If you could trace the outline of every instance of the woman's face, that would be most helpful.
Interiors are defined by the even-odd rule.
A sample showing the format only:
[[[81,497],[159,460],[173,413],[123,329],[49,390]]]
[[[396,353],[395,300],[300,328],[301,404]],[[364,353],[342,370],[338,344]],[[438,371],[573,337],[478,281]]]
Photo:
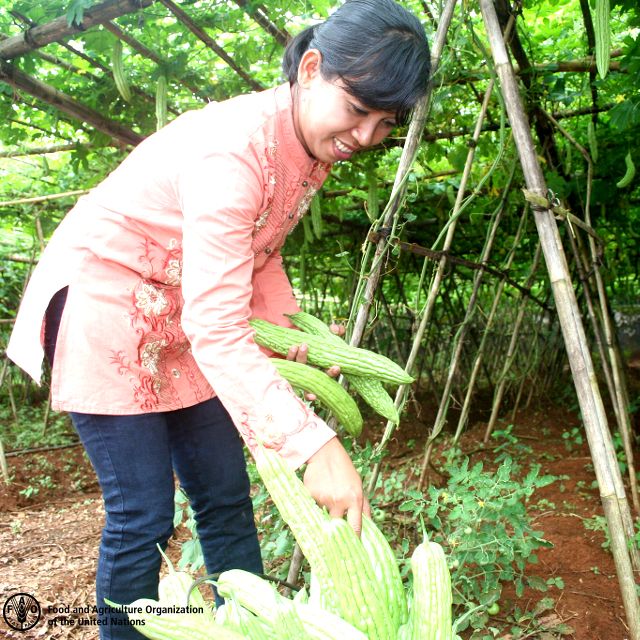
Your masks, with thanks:
[[[341,86],[340,80],[328,81],[323,78],[320,72],[321,54],[316,50],[308,50],[303,56],[299,64],[298,83],[294,87],[294,124],[297,136],[309,155],[322,162],[329,163],[349,159],[356,152],[379,143],[388,135],[396,125],[395,113],[370,109],[361,103]]]

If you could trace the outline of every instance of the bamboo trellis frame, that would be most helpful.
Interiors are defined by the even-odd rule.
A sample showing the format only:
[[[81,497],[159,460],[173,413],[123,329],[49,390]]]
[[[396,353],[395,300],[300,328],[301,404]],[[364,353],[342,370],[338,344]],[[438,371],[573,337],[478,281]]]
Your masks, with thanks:
[[[103,22],[103,27],[110,32],[116,37],[126,43],[135,51],[141,55],[153,61],[160,67],[168,65],[168,61],[160,56],[156,53],[128,34],[112,21]],[[203,95],[201,90],[194,86],[183,78],[178,78],[178,81],[190,91],[194,96],[207,103],[207,97]]]
[[[405,182],[409,170],[415,158],[427,115],[431,93],[431,89],[417,108],[414,114],[397,172],[391,199],[382,215],[382,226],[388,228],[392,223],[399,210],[406,189]],[[362,337],[372,303],[375,290],[379,281],[383,262],[382,258],[390,248],[384,235],[377,243],[371,266],[365,278],[366,286],[362,295],[361,302],[356,298],[360,305],[357,310],[353,330],[349,344],[358,345]],[[432,67],[435,71],[438,67],[457,0],[448,0],[443,9],[432,47]],[[407,371],[411,370],[417,357],[419,349],[426,327],[426,321],[422,321],[416,332],[410,353],[405,367]],[[394,401],[396,408],[400,409],[403,405],[408,391],[405,384],[398,387]],[[380,451],[393,431],[393,423],[388,421],[384,436],[376,449]],[[379,462],[373,468],[369,482],[369,491],[373,491],[380,468]],[[364,264],[367,257],[365,253]]]
[[[431,86],[427,93],[417,106],[413,114],[406,141],[397,171],[391,198],[382,214],[377,228],[389,227],[400,209],[406,189],[405,181],[415,157],[420,141],[427,115],[431,92]],[[350,344],[357,346],[360,342],[364,333],[374,294],[381,276],[384,256],[391,250],[385,234],[377,240],[370,270],[365,278],[366,284],[364,291],[355,295],[354,300],[360,302],[350,337]],[[434,71],[438,67],[457,0],[447,0],[440,19],[431,50],[431,66]],[[287,581],[293,584],[297,581],[302,562],[302,556],[298,545],[296,545],[289,569]],[[405,386],[401,384],[396,395],[395,404],[399,408],[404,401]],[[369,244],[365,256],[365,261],[371,251],[372,244]],[[374,486],[378,467],[372,473]],[[406,368],[409,370],[412,363],[411,356]]]
[[[622,482],[612,467],[612,445],[600,431],[595,431],[595,427],[591,424],[593,444],[590,439],[593,452],[597,451],[605,457],[603,467],[599,472],[606,481],[605,490],[610,492],[603,501],[612,532],[617,541],[618,547],[616,563],[620,575],[628,576],[624,555],[619,549],[621,542],[620,532],[625,532],[629,536],[629,527],[630,517],[623,490],[621,490]],[[469,135],[467,131],[431,133],[423,130],[428,106],[428,100],[423,105],[424,110],[418,110],[408,137],[406,141],[402,159],[396,177],[393,194],[381,224],[382,228],[388,228],[393,226],[396,215],[402,205],[405,189],[404,181],[409,170],[420,140],[450,139],[454,137]],[[358,343],[362,338],[365,332],[369,311],[373,303],[391,243],[383,235],[375,239],[376,251],[371,263],[371,269],[366,276],[368,284],[364,292],[364,301],[358,309],[354,327],[351,337],[352,343]],[[21,36],[0,42],[0,58],[10,58],[25,52],[36,46],[42,46],[47,42],[52,42],[65,35],[61,30],[55,31],[49,26],[45,30],[46,25],[28,30],[31,36],[27,38]],[[605,291],[600,277],[595,284],[599,297],[602,331],[605,336],[606,347],[610,360],[609,368],[613,378],[615,371],[620,376],[619,352],[617,352],[607,307],[606,296],[600,295]],[[422,316],[422,320],[415,333],[414,340],[407,364],[407,368],[411,369],[418,361],[423,344],[427,321],[430,316],[429,303],[426,311]],[[598,399],[598,392],[592,388],[594,381],[581,379],[581,390],[590,389],[593,396],[589,401],[589,410],[593,414],[591,418],[597,427],[601,428],[604,415],[601,408],[601,403]],[[446,34],[446,30],[443,26],[444,22],[451,19],[455,5],[455,0],[449,0],[440,20],[438,34],[434,43],[434,53],[440,55]],[[634,630],[634,638],[637,638],[638,622],[638,617],[633,600],[628,583],[623,584],[621,578],[621,586],[628,618],[631,617],[630,625]],[[576,336],[584,338],[584,333],[580,331],[577,313],[575,307],[570,304],[571,309],[563,311],[560,319],[562,327],[574,325],[572,330]],[[611,393],[617,416],[621,413],[627,415],[624,409],[628,404],[623,385],[614,383]],[[145,2],[136,0],[113,0],[104,3],[99,7],[109,7],[111,11],[115,8],[133,10],[151,4],[150,0]],[[505,49],[504,57],[497,66],[503,88],[507,85],[513,90],[515,83],[512,76],[515,72],[512,68],[505,70],[500,64],[508,64]],[[268,16],[262,15],[259,21],[255,15],[249,14],[281,44],[284,42],[285,32],[278,30],[279,36],[271,28],[279,29],[274,23],[270,23]],[[538,225],[540,218],[545,218],[545,224],[553,225],[554,213],[548,209],[541,211],[539,206],[534,206],[534,216]],[[567,67],[561,70],[572,71],[591,72],[594,62],[588,58],[582,61],[577,61],[574,68]],[[562,273],[563,279],[551,282],[554,289],[570,289],[570,279],[566,278],[568,271]],[[533,191],[546,199],[546,192],[539,183],[537,173],[527,164],[529,171],[533,171],[534,182],[537,187]],[[473,370],[477,373],[482,362],[483,343],[480,343],[473,365]],[[591,247],[594,238],[588,237],[591,251],[592,271],[599,272],[596,257],[597,253]],[[553,241],[553,234],[545,229],[546,244],[549,251],[558,251]],[[575,112],[579,115],[587,113],[594,114],[609,107],[594,106]],[[401,388],[396,396],[396,405],[401,407],[405,400],[407,389]],[[583,351],[586,343],[580,343],[578,355],[570,351],[570,359],[578,357],[588,361],[588,352],[585,359]],[[522,140],[522,122],[516,127],[512,127],[517,140],[520,135],[520,144],[524,144]],[[551,262],[555,269],[561,270],[563,260],[554,258]],[[451,362],[452,372],[457,367],[456,362],[461,353],[456,353]],[[497,125],[483,125],[481,131],[497,130]],[[497,291],[502,292],[505,286],[505,279],[499,279]],[[472,377],[468,387],[468,394],[473,392],[475,378]],[[176,5],[168,0],[159,0],[164,6]],[[386,432],[379,446],[383,446],[390,435]],[[622,523],[624,528],[613,530],[613,524]],[[486,326],[489,326],[495,314],[490,313]],[[244,2],[235,2],[245,10],[248,4]],[[518,404],[524,386],[521,384],[518,393]],[[88,21],[91,17],[87,11],[87,19],[83,27],[91,25]],[[118,138],[128,144],[136,144],[129,139]],[[245,77],[249,86],[253,86],[253,79]],[[610,69],[619,69],[619,65],[612,62]],[[485,14],[489,5],[489,0],[484,0]],[[516,237],[511,258],[515,255],[515,248],[518,238]],[[458,430],[464,427],[464,422],[461,417]],[[76,33],[76,29],[69,29],[66,35]],[[583,223],[590,228],[590,222],[587,218]],[[123,32],[117,37],[129,37]],[[528,145],[527,149],[532,148],[532,144],[525,140]],[[387,309],[387,315],[391,318],[391,310]],[[499,44],[492,40],[492,47]],[[552,279],[558,272],[551,273]],[[513,101],[513,93],[508,95]],[[581,263],[576,257],[576,265]],[[374,476],[379,471],[379,467],[374,472]],[[110,14],[112,19],[118,16]],[[497,310],[497,299],[496,305],[492,310]],[[441,34],[440,27],[445,29]],[[446,259],[443,255],[443,262],[446,263]],[[530,393],[527,402],[532,398]],[[456,227],[454,223],[449,228]],[[554,118],[559,119],[557,113]],[[436,294],[439,287],[435,287]],[[460,188],[459,193],[465,190]],[[96,20],[95,23],[104,22]],[[424,269],[427,270],[426,261]],[[496,37],[495,32],[490,32]],[[500,35],[501,41],[504,36]],[[524,227],[520,225],[519,230]],[[540,235],[544,236],[541,230]],[[433,302],[435,305],[435,296]],[[509,80],[505,81],[508,76]]]
[[[153,4],[156,0],[108,0],[85,10],[81,24],[68,25],[66,17],[62,16],[42,25],[31,25],[21,34],[0,40],[0,60],[7,61],[56,41],[107,73],[108,68],[68,45],[64,40],[97,25],[102,25],[131,46],[135,51],[159,64],[162,58],[124,31],[112,20],[129,13],[142,10]],[[83,119],[126,145],[137,144],[128,131],[120,138],[120,124],[107,122],[89,111],[85,105],[72,103],[68,96],[61,96],[49,87],[40,85],[37,80],[21,76],[18,71],[10,65],[4,67],[4,80],[57,108],[62,110],[73,118]],[[171,0],[157,0],[162,4],[201,41],[230,66],[254,91],[263,88],[227,54],[184,10]],[[250,5],[246,2],[237,0],[236,4],[281,45],[286,44],[289,34],[270,19],[264,5]],[[589,72],[593,65],[593,57],[570,61],[560,61],[556,63],[543,65],[531,65],[531,69],[540,71],[548,68],[560,72]],[[469,72],[469,76],[462,79],[445,79],[442,84],[466,82],[478,77],[478,72]],[[179,77],[178,81],[185,85],[195,96],[204,97],[195,88]],[[463,132],[449,132],[435,137],[454,137],[467,134]],[[622,71],[616,61],[611,61],[611,71]],[[424,139],[431,139],[432,135],[424,131]],[[599,108],[593,107],[594,111],[610,108],[611,105]],[[619,56],[621,51],[613,51],[611,57]],[[151,96],[143,94],[144,100],[150,100]],[[556,114],[557,118],[566,116]]]
[[[234,70],[253,90],[258,91],[265,89],[262,85],[253,78],[229,56],[223,48],[200,27],[193,21],[185,11],[171,0],[156,0],[162,4],[203,43],[212,50]]]
[[[90,123],[97,129],[127,145],[137,145],[144,138],[127,127],[105,117],[95,110],[90,108],[51,86],[26,74],[14,66],[0,60],[0,80],[17,89],[22,90],[53,105],[73,118]]]

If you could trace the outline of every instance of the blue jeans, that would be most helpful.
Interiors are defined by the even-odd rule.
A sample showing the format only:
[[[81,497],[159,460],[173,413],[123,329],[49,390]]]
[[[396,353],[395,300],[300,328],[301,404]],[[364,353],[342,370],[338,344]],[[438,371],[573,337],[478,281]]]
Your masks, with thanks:
[[[240,568],[256,573],[263,571],[249,490],[250,486],[240,436],[218,398],[191,407],[168,412],[126,416],[110,416],[72,413],[71,417],[94,467],[103,493],[106,516],[99,553],[96,583],[97,607],[105,607],[104,597],[118,604],[129,604],[139,598],[157,599],[161,558],[156,544],[164,548],[173,532],[174,500],[174,469],[192,504],[207,571],[213,573],[232,568]],[[112,619],[127,622],[126,614],[108,612],[101,616],[100,640],[137,640],[141,637],[134,627],[116,623]]]

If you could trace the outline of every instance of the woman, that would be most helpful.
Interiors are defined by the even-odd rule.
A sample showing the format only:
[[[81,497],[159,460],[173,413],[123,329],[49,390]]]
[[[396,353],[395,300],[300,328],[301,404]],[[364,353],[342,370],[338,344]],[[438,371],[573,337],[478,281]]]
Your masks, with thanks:
[[[240,435],[252,451],[258,439],[281,452],[294,468],[307,463],[304,480],[315,499],[335,517],[346,517],[357,532],[367,507],[360,478],[333,431],[301,402],[256,345],[248,321],[254,315],[287,326],[285,315],[298,309],[278,251],[327,176],[331,164],[378,143],[406,118],[426,90],[430,66],[427,40],[418,19],[391,0],[349,0],[324,23],[301,32],[286,48],[283,66],[288,83],[260,93],[241,96],[184,114],[145,140],[99,186],[80,199],[55,232],[27,288],[8,349],[9,356],[39,381],[44,351],[52,365],[52,408],[69,412],[100,480],[106,511],[97,575],[97,602],[129,603],[141,597],[156,598],[160,559],[156,545],[165,546],[172,532],[174,471],[192,501],[208,572],[235,567],[260,572],[262,568]],[[100,638],[138,638],[134,629],[108,623],[113,616],[104,614]],[[307,353],[303,344],[287,356],[304,362]]]

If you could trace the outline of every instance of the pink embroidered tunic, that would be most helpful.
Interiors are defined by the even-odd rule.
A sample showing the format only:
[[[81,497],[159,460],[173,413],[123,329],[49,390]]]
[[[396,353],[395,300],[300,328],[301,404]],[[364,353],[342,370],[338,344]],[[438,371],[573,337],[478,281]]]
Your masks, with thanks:
[[[52,379],[52,407],[57,410],[114,415],[164,411],[190,406],[218,395],[251,450],[258,438],[281,452],[293,466],[299,466],[335,434],[294,393],[255,342],[248,321],[253,316],[288,325],[284,314],[299,310],[283,268],[279,250],[327,176],[330,166],[315,161],[306,154],[294,131],[290,87],[284,84],[274,89],[235,98],[185,113],[141,143],[111,175],[78,202],[55,231],[27,287],[7,350],[8,356],[39,382],[41,378],[43,318],[52,294],[66,286],[70,287],[59,330]]]

